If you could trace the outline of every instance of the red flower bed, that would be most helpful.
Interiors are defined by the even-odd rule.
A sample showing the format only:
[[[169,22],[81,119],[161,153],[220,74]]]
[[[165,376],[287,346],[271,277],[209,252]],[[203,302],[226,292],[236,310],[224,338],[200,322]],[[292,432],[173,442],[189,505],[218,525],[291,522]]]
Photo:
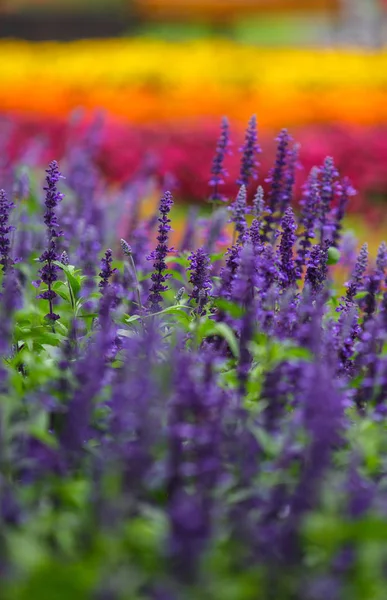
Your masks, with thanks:
[[[139,127],[120,123],[107,118],[96,128],[95,161],[106,182],[122,184],[140,173],[149,173],[160,179],[167,177],[174,183],[176,197],[184,202],[193,202],[201,200],[209,194],[208,181],[210,177],[209,169],[215,149],[219,130],[218,123],[207,122]],[[292,131],[295,140],[300,143],[300,160],[305,171],[322,162],[325,156],[332,155],[341,174],[349,177],[359,193],[351,201],[351,211],[364,211],[369,218],[377,218],[387,202],[387,126],[374,128],[360,127],[346,127],[337,125],[328,128],[315,126]],[[83,145],[88,127],[85,121],[73,118],[70,122],[43,120],[12,116],[3,118],[0,137],[0,149],[9,162],[22,161],[27,153],[30,165],[32,155],[37,166],[46,163],[54,157],[63,161],[72,148]],[[232,150],[234,154],[226,159],[226,167],[230,174],[223,191],[227,196],[234,197],[237,189],[236,182],[239,171],[239,147],[243,138],[243,131],[235,131],[231,122]],[[262,131],[260,135],[260,143],[265,151],[261,157],[260,184],[264,181],[274,161],[276,132]],[[306,173],[301,173],[299,179],[303,179]]]

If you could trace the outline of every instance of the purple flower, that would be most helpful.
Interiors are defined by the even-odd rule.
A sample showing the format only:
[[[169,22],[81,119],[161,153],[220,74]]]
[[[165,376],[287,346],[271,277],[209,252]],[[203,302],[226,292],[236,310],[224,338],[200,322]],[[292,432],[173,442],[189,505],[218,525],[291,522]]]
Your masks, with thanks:
[[[109,285],[109,280],[112,275],[117,271],[111,268],[112,258],[112,249],[107,249],[101,261],[101,270],[99,274],[100,279],[99,286],[103,293]]]
[[[281,218],[280,208],[284,206],[288,200],[288,194],[289,186],[287,189],[287,193],[286,198],[283,198],[284,179],[286,170],[286,163],[288,154],[287,150],[291,139],[286,129],[283,129],[277,139],[278,145],[276,159],[274,168],[270,172],[269,177],[265,180],[270,184],[269,199],[269,210],[266,219],[264,230],[265,239],[269,239],[273,224]],[[280,213],[277,217],[274,215],[278,212]]]
[[[305,284],[309,285],[314,295],[318,294],[321,290],[327,277],[328,269],[327,265],[328,257],[328,250],[331,244],[329,240],[326,240],[322,245],[318,244],[314,245],[310,253],[305,280]]]
[[[190,298],[195,300],[201,307],[207,302],[208,293],[212,287],[210,276],[210,271],[212,267],[210,263],[210,258],[203,248],[199,248],[197,251],[192,253],[188,258],[190,265],[187,270],[190,271],[190,276],[189,281],[193,287]]]
[[[293,251],[296,238],[295,232],[297,227],[295,221],[294,214],[292,208],[288,207],[283,218],[281,223],[282,231],[281,240],[279,248],[279,284],[284,289],[294,285],[297,279],[297,273],[295,267],[293,256]]]
[[[10,246],[11,248],[10,234],[15,228],[9,224],[10,213],[14,206],[14,203],[8,200],[7,196],[4,190],[0,190],[0,263],[3,267],[3,272],[5,273],[12,262],[10,255]]]
[[[305,185],[303,197],[300,203],[302,208],[300,222],[304,229],[300,235],[299,247],[297,254],[296,265],[300,275],[302,270],[305,265],[312,243],[312,241],[315,236],[316,222],[318,218],[318,208],[320,201],[320,197],[318,179],[318,170],[313,168]]]
[[[226,155],[230,153],[229,148],[231,144],[229,137],[229,124],[227,118],[223,117],[221,125],[221,133],[217,144],[216,151],[211,170],[212,177],[209,184],[214,189],[209,199],[212,202],[217,203],[226,201],[226,199],[219,191],[219,186],[224,185],[224,179],[229,175],[224,167],[224,160]]]
[[[381,280],[383,280],[386,274],[387,262],[387,246],[386,242],[383,241],[380,245],[378,249],[376,263],[376,271]]]
[[[357,260],[355,266],[351,279],[347,287],[346,294],[344,300],[346,308],[351,305],[363,282],[364,274],[366,270],[368,262],[368,245],[364,243],[361,249]],[[340,308],[343,310],[344,306]]]
[[[240,175],[237,181],[238,186],[245,185],[247,188],[251,179],[257,179],[257,169],[259,165],[255,158],[255,155],[260,153],[261,151],[258,141],[256,116],[254,114],[250,119],[245,137],[245,141],[244,145],[240,149],[241,154],[242,152]]]
[[[281,196],[280,214],[283,214],[292,201],[294,184],[295,184],[296,170],[298,166],[299,145],[295,144],[292,148],[288,150],[287,155],[287,164],[284,175],[283,180],[283,190]],[[289,142],[291,139],[289,135]]]
[[[60,173],[57,161],[52,161],[46,171],[46,185],[44,189],[46,193],[45,203],[46,209],[44,217],[44,222],[47,228],[48,238],[48,247],[40,256],[39,261],[46,263],[39,272],[42,282],[46,284],[47,289],[38,296],[38,298],[48,300],[49,304],[49,312],[45,317],[53,322],[61,317],[53,312],[53,302],[57,295],[52,289],[52,285],[57,279],[57,272],[59,268],[53,263],[59,260],[56,241],[62,234],[60,230],[56,214],[56,210],[64,195],[58,191],[57,186],[59,180],[64,177]]]
[[[165,283],[169,277],[165,272],[167,268],[165,261],[168,254],[172,249],[168,247],[169,232],[171,228],[169,224],[171,221],[168,217],[173,201],[171,193],[166,191],[161,200],[159,210],[160,213],[157,239],[159,243],[154,251],[149,255],[148,260],[153,260],[154,271],[151,276],[152,284],[149,291],[148,304],[150,312],[154,313],[161,310],[162,293],[166,291],[168,287]]]
[[[232,212],[232,216],[231,220],[235,225],[235,231],[238,235],[238,241],[242,242],[246,236],[247,228],[246,218],[247,208],[247,194],[245,185],[242,185],[237,195],[236,199],[231,207]]]
[[[345,212],[351,196],[352,196],[356,193],[354,189],[346,177],[341,183],[336,186],[337,195],[339,196],[339,203],[337,208],[333,212],[334,217],[332,238],[333,246],[338,247],[340,240],[341,233],[342,229],[342,224],[345,214]]]
[[[324,239],[333,239],[333,234],[332,229],[335,230],[335,224],[329,223],[328,220],[328,215],[332,205],[335,196],[336,180],[338,178],[339,174],[335,167],[333,159],[331,157],[327,157],[324,162],[324,166],[320,168],[321,177],[320,192],[321,196],[320,209],[320,243],[322,243]],[[341,207],[341,211],[344,211],[345,205]]]
[[[221,285],[218,293],[219,297],[229,298],[231,294],[232,287],[235,276],[240,263],[241,246],[234,245],[226,251],[226,265],[222,268],[220,273]]]
[[[262,221],[264,210],[265,212],[264,191],[262,186],[258,186],[257,191],[254,197],[253,202],[253,213],[254,217],[261,221]]]

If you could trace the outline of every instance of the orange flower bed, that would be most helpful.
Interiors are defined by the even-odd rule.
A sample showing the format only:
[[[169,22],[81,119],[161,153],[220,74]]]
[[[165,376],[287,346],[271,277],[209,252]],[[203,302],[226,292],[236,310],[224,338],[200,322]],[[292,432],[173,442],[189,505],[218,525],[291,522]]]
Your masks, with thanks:
[[[303,124],[340,122],[348,124],[375,125],[387,123],[387,53],[311,50],[275,50],[255,48],[222,41],[200,41],[174,44],[146,39],[87,41],[67,44],[0,42],[0,51],[4,59],[0,64],[0,111],[16,111],[24,113],[64,116],[81,106],[87,109],[103,108],[117,117],[137,124],[216,118],[226,113],[236,123],[245,123],[251,114],[257,114],[260,126],[279,129],[285,123],[290,127]]]

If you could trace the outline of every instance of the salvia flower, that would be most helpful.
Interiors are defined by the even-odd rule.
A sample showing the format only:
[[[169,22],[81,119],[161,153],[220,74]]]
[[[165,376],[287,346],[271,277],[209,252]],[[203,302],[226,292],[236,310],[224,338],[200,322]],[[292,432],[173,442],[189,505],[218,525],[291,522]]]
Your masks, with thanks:
[[[297,253],[296,265],[300,273],[303,267],[305,266],[315,234],[318,216],[318,209],[320,202],[320,195],[318,179],[318,170],[313,168],[305,185],[303,196],[300,203],[302,208],[300,221],[303,227],[303,230],[300,235],[299,245]]]
[[[242,185],[237,195],[236,199],[231,207],[232,212],[232,216],[231,220],[235,225],[235,231],[238,235],[238,241],[243,241],[247,231],[246,212],[247,214],[247,194],[245,185]]]
[[[199,305],[199,300],[203,305],[203,292],[207,299],[208,292],[211,290],[212,285],[210,277],[211,266],[210,262],[210,258],[203,248],[199,248],[197,251],[192,253],[188,258],[190,265],[187,270],[190,272],[190,276],[189,281],[193,287],[190,298],[195,300]],[[200,297],[201,292],[202,296]]]
[[[366,270],[368,262],[368,244],[363,244],[356,262],[354,270],[346,291],[345,301],[345,305],[348,306],[353,303],[354,299],[356,295],[359,291],[361,287],[363,282],[364,274]]]
[[[3,271],[5,273],[11,263],[12,265],[12,260],[10,256],[10,251],[11,245],[10,234],[15,228],[9,224],[10,214],[11,211],[14,206],[14,203],[8,200],[7,196],[4,190],[0,190],[0,263],[3,267]]]
[[[57,272],[59,268],[53,263],[59,260],[56,241],[62,234],[59,228],[59,224],[57,219],[56,210],[64,195],[58,191],[57,185],[62,176],[56,161],[52,161],[46,171],[46,185],[43,190],[46,192],[45,203],[46,210],[44,217],[44,222],[47,228],[48,240],[48,247],[40,256],[39,261],[45,263],[40,272],[41,280],[48,288],[37,297],[49,301],[49,313],[45,316],[48,320],[55,321],[61,317],[53,311],[53,302],[57,295],[52,288],[53,283],[57,280]]]
[[[219,186],[224,185],[224,181],[228,174],[224,166],[224,162],[226,155],[231,154],[229,149],[231,144],[230,139],[228,118],[224,117],[221,123],[221,133],[217,143],[216,152],[213,161],[211,172],[212,177],[209,183],[213,190],[210,198],[210,202],[217,203],[225,201],[227,199],[219,192]]]
[[[121,239],[120,242],[122,250],[124,255],[128,256],[128,257],[132,255],[132,249],[130,245],[123,239]]]
[[[310,253],[305,279],[305,284],[310,286],[313,294],[316,294],[320,292],[326,279],[328,270],[327,268],[328,256],[328,252],[330,245],[330,241],[326,240],[323,244],[318,244],[314,245]]]
[[[281,239],[279,249],[279,283],[282,288],[286,288],[295,284],[297,278],[297,274],[293,257],[293,251],[296,238],[296,234],[295,232],[297,227],[292,208],[288,207],[283,218],[281,223],[282,231]]]
[[[262,186],[258,186],[256,193],[253,200],[253,210],[252,210],[254,217],[258,219],[258,220],[262,220],[265,209],[264,195],[264,191]]]
[[[320,242],[327,238],[332,239],[332,231],[335,227],[335,224],[329,223],[328,216],[334,200],[336,187],[336,183],[339,173],[335,167],[333,159],[331,157],[327,157],[324,162],[324,165],[320,168],[321,177],[320,192],[321,196],[320,209]]]
[[[109,285],[109,280],[112,275],[116,272],[116,269],[112,269],[111,265],[112,261],[112,249],[107,249],[101,261],[101,267],[100,265],[101,270],[99,274],[100,279],[99,286],[103,293]]]
[[[334,217],[333,222],[333,227],[332,238],[333,246],[338,247],[339,242],[341,238],[342,226],[343,221],[348,204],[351,197],[356,194],[354,189],[346,177],[341,183],[337,184],[336,188],[336,192],[339,199],[338,205],[333,214]]]
[[[159,210],[160,213],[157,239],[158,244],[155,250],[149,255],[148,260],[153,260],[154,271],[151,276],[152,284],[149,291],[148,304],[150,312],[157,312],[161,310],[162,293],[168,289],[166,282],[169,277],[165,272],[167,268],[165,260],[168,254],[172,249],[168,247],[169,233],[171,229],[169,224],[171,221],[168,217],[173,201],[171,193],[166,191],[161,200]]]
[[[280,210],[283,205],[284,180],[288,153],[288,147],[291,139],[286,129],[283,129],[277,139],[278,145],[275,163],[274,167],[271,171],[266,181],[270,186],[268,205],[269,210],[266,216],[264,231],[265,239],[269,239],[273,224],[281,218]]]
[[[60,258],[60,262],[65,266],[69,265],[69,257],[67,252],[65,251],[64,250],[61,254]]]
[[[260,165],[255,158],[261,151],[258,141],[256,116],[254,114],[250,119],[245,137],[245,144],[239,149],[242,154],[241,161],[240,175],[237,181],[238,186],[245,185],[247,189],[251,179],[257,179],[257,169]]]

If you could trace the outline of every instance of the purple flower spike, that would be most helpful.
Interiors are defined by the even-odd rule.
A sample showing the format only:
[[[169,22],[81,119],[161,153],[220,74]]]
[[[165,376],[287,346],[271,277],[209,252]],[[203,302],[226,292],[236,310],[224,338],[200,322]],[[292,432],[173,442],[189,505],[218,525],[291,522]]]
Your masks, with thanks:
[[[296,239],[296,235],[295,232],[297,227],[295,221],[294,214],[292,208],[288,207],[282,220],[282,234],[279,249],[279,279],[280,286],[284,289],[289,287],[295,284],[297,277],[293,256],[293,250]]]
[[[150,292],[148,298],[148,305],[150,312],[154,313],[161,310],[162,293],[166,291],[168,287],[165,283],[169,277],[165,272],[167,268],[165,261],[168,254],[172,249],[168,247],[169,232],[171,228],[169,224],[171,221],[168,217],[173,201],[171,193],[166,191],[161,200],[159,210],[160,213],[157,239],[159,243],[154,251],[149,255],[148,260],[153,260],[154,271],[151,276],[152,284],[150,288]]]
[[[337,194],[339,197],[339,203],[337,207],[334,212],[334,219],[332,239],[334,247],[338,247],[340,242],[342,228],[342,224],[345,214],[345,212],[351,196],[355,195],[356,193],[350,182],[348,178],[345,178],[342,183],[337,185]]]
[[[321,222],[320,229],[320,242],[327,238],[332,239],[333,235],[332,230],[335,226],[328,222],[328,215],[332,205],[335,196],[335,192],[337,184],[338,172],[331,157],[327,157],[324,162],[324,164],[320,171],[321,175],[321,188],[320,218]]]
[[[256,116],[254,114],[250,119],[245,137],[245,141],[244,145],[240,149],[241,154],[242,152],[240,175],[237,181],[238,186],[245,185],[247,188],[251,179],[257,179],[257,169],[259,165],[255,158],[255,155],[260,153],[261,151],[258,141]]]
[[[226,201],[226,199],[219,191],[219,186],[224,185],[225,179],[228,175],[228,173],[224,167],[224,160],[226,155],[230,154],[229,148],[231,144],[229,137],[229,124],[228,119],[224,117],[221,124],[221,133],[217,144],[216,151],[212,166],[211,172],[212,176],[209,184],[213,189],[212,193],[209,199],[210,202],[217,203]]]
[[[288,149],[291,139],[286,129],[283,129],[277,139],[278,145],[275,164],[268,177],[265,181],[270,184],[269,201],[269,211],[266,220],[264,231],[265,239],[269,240],[273,224],[279,221],[281,217],[280,210],[285,207],[288,200],[282,197],[284,192],[286,164],[288,155]],[[289,193],[289,182],[287,182],[287,196]],[[292,183],[291,188],[294,187]]]
[[[264,193],[263,187],[262,186],[258,186],[256,194],[254,197],[253,204],[253,211],[254,217],[260,220],[261,221],[265,210]]]
[[[99,285],[101,292],[105,292],[105,291],[109,285],[109,280],[112,275],[117,271],[111,268],[112,258],[112,249],[107,249],[104,256],[101,261],[101,270],[99,276],[101,279]]]
[[[345,304],[347,307],[351,305],[362,284],[363,280],[364,274],[366,270],[368,262],[368,245],[364,244],[361,249],[352,275],[351,279],[347,288],[345,299]]]
[[[193,288],[190,298],[194,299],[199,304],[202,306],[207,302],[208,294],[212,287],[210,276],[211,264],[210,258],[203,248],[199,248],[197,251],[192,253],[188,258],[190,265],[188,269],[190,272],[189,282],[192,284]]]
[[[329,240],[326,240],[322,245],[318,244],[314,245],[310,253],[309,261],[305,278],[305,284],[310,286],[312,294],[317,294],[321,291],[327,276],[328,270],[327,266],[328,256],[328,250],[331,244]]]
[[[247,194],[245,185],[242,185],[239,191],[235,201],[231,207],[232,213],[232,220],[235,224],[235,231],[238,235],[238,241],[243,241],[245,237],[247,230],[246,216],[247,210]]]
[[[48,300],[49,304],[49,313],[45,316],[48,320],[55,321],[61,317],[53,312],[53,302],[57,295],[52,289],[52,285],[57,279],[57,275],[58,267],[53,263],[60,258],[57,251],[56,238],[62,236],[55,211],[64,196],[63,194],[58,191],[57,185],[62,176],[59,170],[57,161],[52,161],[46,171],[46,186],[43,188],[46,193],[45,205],[46,209],[44,217],[44,222],[47,228],[48,238],[48,246],[39,259],[40,262],[46,263],[40,271],[41,281],[47,285],[47,289],[38,296],[38,298]]]
[[[302,208],[300,221],[304,229],[301,235],[297,254],[296,265],[301,275],[302,269],[306,263],[314,237],[315,237],[316,221],[319,218],[317,212],[320,201],[320,194],[318,180],[318,169],[312,169],[304,188],[303,198],[300,203]]]
[[[9,233],[14,230],[14,227],[9,225],[10,212],[14,206],[14,203],[8,200],[7,196],[4,190],[0,190],[0,263],[3,267],[3,272],[6,272],[7,269],[12,262],[10,255],[10,247],[11,245]]]
[[[44,220],[48,230],[50,239],[60,237],[63,233],[59,230],[59,226],[56,215],[55,210],[65,195],[60,193],[57,188],[58,181],[64,178],[60,172],[57,161],[52,161],[46,171],[47,175],[46,180],[47,185],[43,188],[46,193],[45,205],[46,209]]]

